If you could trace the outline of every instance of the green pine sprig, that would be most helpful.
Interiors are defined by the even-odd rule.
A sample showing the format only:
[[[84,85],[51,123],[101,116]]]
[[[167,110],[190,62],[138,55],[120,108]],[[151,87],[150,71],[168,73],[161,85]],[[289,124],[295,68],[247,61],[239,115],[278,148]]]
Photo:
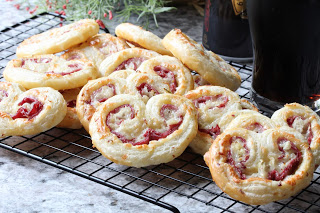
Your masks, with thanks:
[[[157,15],[161,13],[170,11],[176,9],[173,7],[165,6],[172,1],[166,0],[35,0],[33,4],[37,6],[37,14],[44,11],[49,12],[54,12],[66,16],[67,20],[71,20],[74,21],[86,18],[96,19],[99,24],[104,26],[104,23],[107,23],[116,19],[120,22],[124,22],[128,20],[133,16],[137,17],[136,22],[143,25],[147,28],[149,24],[149,17],[153,18],[156,26],[158,27],[157,19]],[[20,9],[25,8],[30,8],[30,1],[24,0],[20,0],[18,4],[20,5]]]

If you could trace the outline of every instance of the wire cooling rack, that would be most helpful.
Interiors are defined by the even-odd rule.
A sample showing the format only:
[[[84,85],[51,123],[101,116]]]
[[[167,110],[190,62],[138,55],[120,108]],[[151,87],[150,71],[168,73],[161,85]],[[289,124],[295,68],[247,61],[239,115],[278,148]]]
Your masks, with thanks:
[[[0,139],[0,147],[12,151],[93,181],[162,207],[173,212],[180,212],[173,204],[174,200],[167,199],[172,195],[186,197],[213,207],[211,212],[320,212],[320,175],[319,168],[314,174],[314,178],[309,186],[293,197],[261,206],[253,206],[234,200],[220,190],[211,179],[210,173],[201,156],[194,153],[188,149],[179,157],[173,161],[166,164],[141,168],[135,168],[118,165],[104,158],[97,150],[92,148],[90,137],[85,130],[75,130],[55,128],[33,136],[9,137]],[[0,81],[4,81],[2,73],[8,61],[14,58],[17,45],[25,39],[54,27],[58,27],[63,20],[59,15],[48,13],[43,13],[0,31]],[[229,62],[237,68],[242,80],[241,86],[237,91],[241,98],[250,99],[251,72],[253,67]]]

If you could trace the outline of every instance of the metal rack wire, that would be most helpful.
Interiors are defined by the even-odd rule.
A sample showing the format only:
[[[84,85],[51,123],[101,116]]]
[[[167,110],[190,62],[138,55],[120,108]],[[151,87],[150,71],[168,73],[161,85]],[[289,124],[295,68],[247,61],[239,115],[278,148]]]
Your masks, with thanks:
[[[174,212],[180,212],[168,198],[173,194],[189,198],[212,207],[212,211],[219,212],[320,212],[320,169],[314,173],[314,177],[310,185],[298,194],[288,199],[261,206],[253,206],[234,200],[220,190],[211,179],[210,173],[201,156],[194,153],[188,149],[179,157],[173,161],[166,164],[141,168],[135,168],[118,165],[104,158],[97,150],[92,148],[90,137],[83,129],[77,130],[55,128],[33,136],[9,137],[0,139],[0,147],[23,155],[82,177],[154,204]],[[8,61],[14,58],[17,45],[25,39],[59,25],[61,21],[61,17],[55,14],[43,13],[0,31],[0,81],[4,81],[2,73]],[[242,80],[241,86],[237,91],[241,98],[250,99],[251,72],[253,67],[230,62],[233,66],[237,68]]]

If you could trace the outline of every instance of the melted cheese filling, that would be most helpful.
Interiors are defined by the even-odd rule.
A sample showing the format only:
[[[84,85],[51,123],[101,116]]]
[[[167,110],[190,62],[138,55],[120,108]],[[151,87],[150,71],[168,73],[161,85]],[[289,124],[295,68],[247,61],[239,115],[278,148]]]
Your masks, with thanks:
[[[120,69],[130,69],[135,70],[141,65],[144,60],[141,58],[131,58],[121,64],[124,67]]]
[[[23,69],[27,69],[32,71],[44,73],[54,73],[64,75],[70,74],[79,71],[83,68],[83,64],[77,63],[73,61],[67,61],[63,59],[59,58],[58,59],[46,58],[32,58],[30,59],[24,59],[22,60],[20,65]]]
[[[253,131],[257,133],[261,133],[265,130],[264,126],[259,123],[254,123],[247,125],[245,128],[251,131]]]
[[[269,156],[270,160],[270,164],[269,167],[270,171],[274,170],[281,171],[288,166],[290,161],[296,157],[295,151],[293,150],[291,146],[291,142],[288,140],[284,142],[279,144],[279,148],[283,148],[283,152],[279,150],[275,155],[271,156]]]
[[[8,97],[8,95],[6,91],[2,90],[0,90],[0,103],[4,98]]]
[[[168,109],[170,108],[165,108],[164,110],[163,108],[162,114],[165,121],[167,125],[171,125],[176,124],[179,122],[180,122],[181,118],[181,114],[176,110]]]
[[[38,102],[33,102],[31,103],[25,103],[20,106],[21,107],[25,109],[29,112],[33,109],[34,105]]]
[[[301,117],[297,117],[292,124],[292,128],[296,129],[299,132],[305,136],[307,133],[307,132],[309,125],[309,119],[302,119]]]
[[[221,114],[219,114],[225,110],[225,107],[220,108],[217,106],[219,106],[225,102],[224,96],[223,96],[221,97],[220,97],[215,100],[207,100],[207,101],[203,103],[199,103],[198,110],[199,114],[198,121],[199,125],[199,129],[209,129],[213,127],[212,122],[218,118],[221,117]]]
[[[40,59],[26,59],[22,62],[21,66],[22,68],[38,72],[40,72],[44,73],[50,70],[51,64],[51,58],[45,59],[46,58],[42,58]],[[35,62],[38,60],[40,62]]]
[[[107,55],[118,52],[119,50],[118,46],[112,42],[104,42],[98,49],[101,53],[107,56]]]
[[[132,110],[131,106],[124,106],[116,113],[109,114],[108,119],[109,117],[108,124],[109,126],[113,131],[118,133],[125,137],[125,138],[129,140],[134,139],[138,141],[144,140],[145,136],[144,135],[145,133],[148,129],[145,123],[141,125],[137,126],[136,122],[139,122],[133,117],[136,115],[132,114]]]
[[[96,108],[103,102],[114,95],[115,92],[113,88],[109,86],[106,85],[101,87],[98,90],[94,91],[92,95],[91,96],[91,105]]]
[[[247,151],[244,146],[243,142],[238,139],[236,139],[231,145],[230,149],[231,151],[231,155],[236,164],[237,167],[241,168],[240,162],[245,161],[246,161]]]
[[[146,97],[150,98],[158,94],[158,92],[157,92],[152,89],[149,91],[150,90],[146,87],[142,87],[140,91],[139,91],[142,96],[143,97],[147,96]]]
[[[132,110],[130,106],[124,106],[116,113],[109,114],[108,119],[109,117],[109,126],[114,130],[118,130],[116,129],[122,128],[120,126],[125,124],[127,120],[131,120],[132,118]]]

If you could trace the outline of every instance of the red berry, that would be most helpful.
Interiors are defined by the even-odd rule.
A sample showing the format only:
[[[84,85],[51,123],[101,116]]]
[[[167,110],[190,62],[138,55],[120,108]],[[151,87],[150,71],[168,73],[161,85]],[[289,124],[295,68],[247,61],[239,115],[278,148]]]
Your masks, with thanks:
[[[109,20],[112,20],[113,16],[112,12],[113,11],[109,10]]]

